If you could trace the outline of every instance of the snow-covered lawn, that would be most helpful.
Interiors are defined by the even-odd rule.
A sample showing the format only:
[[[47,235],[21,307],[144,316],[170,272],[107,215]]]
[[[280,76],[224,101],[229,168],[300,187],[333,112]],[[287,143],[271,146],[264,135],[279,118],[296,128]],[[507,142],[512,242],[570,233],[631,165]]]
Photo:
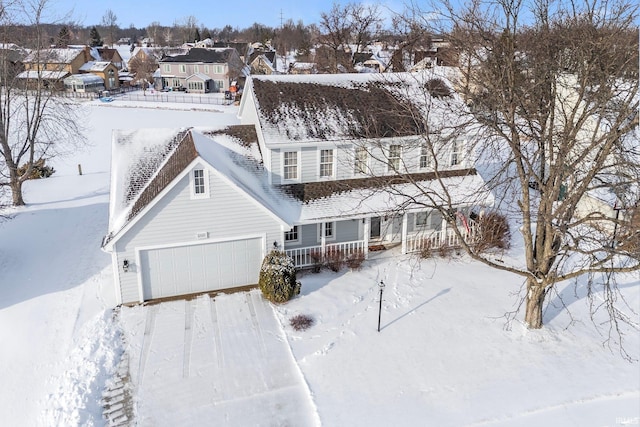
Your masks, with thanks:
[[[112,128],[214,126],[237,123],[237,107],[135,104],[117,100],[108,104],[88,102],[87,135],[92,146],[80,154],[53,162],[57,172],[52,178],[28,183],[25,196],[30,206],[5,212],[14,218],[0,223],[0,426],[104,425],[100,401],[104,385],[113,374],[123,354],[130,358],[131,378],[141,386],[134,396],[142,417],[169,415],[163,395],[181,401],[184,392],[212,403],[196,413],[188,403],[171,409],[169,425],[210,423],[217,416],[233,416],[226,425],[271,425],[271,421],[290,419],[292,425],[319,422],[323,425],[409,426],[418,425],[441,426],[483,425],[494,426],[611,426],[640,424],[640,375],[638,362],[630,363],[602,344],[608,336],[599,334],[589,318],[582,288],[567,284],[559,289],[575,321],[562,310],[556,295],[545,314],[545,329],[529,332],[516,321],[505,329],[505,312],[513,310],[520,279],[487,268],[465,258],[422,260],[397,255],[393,250],[376,254],[361,271],[302,275],[302,294],[287,304],[274,307],[275,319],[264,305],[264,320],[257,326],[247,314],[247,294],[219,297],[215,304],[218,314],[223,310],[249,335],[264,327],[264,365],[254,362],[232,327],[224,330],[228,351],[237,355],[237,360],[217,358],[208,300],[157,305],[152,340],[136,344],[132,332],[146,324],[150,308],[123,309],[121,318],[113,316],[114,295],[110,257],[99,249],[107,224],[110,146]],[[640,323],[640,278],[635,274],[621,279],[624,296],[637,313],[626,312],[636,324]],[[287,324],[290,317],[299,313],[312,315],[317,323],[306,331],[296,332]],[[635,358],[640,358],[639,329],[624,327],[627,351]],[[175,359],[152,351],[153,344],[172,337],[183,343],[174,349]],[[377,333],[378,281],[385,280],[381,332]],[[257,404],[244,401],[221,405],[232,391],[256,397]],[[291,392],[291,411],[284,407],[279,418],[273,412],[284,393]],[[157,322],[161,313],[180,317],[178,324]],[[165,366],[172,381],[158,381],[162,376],[150,368]],[[272,379],[273,389],[253,379],[251,373]],[[212,378],[217,375],[232,384],[222,390]],[[240,415],[231,415],[235,404],[244,409]],[[77,175],[77,164],[82,164],[84,175]],[[186,318],[191,319],[190,332],[186,334]],[[275,370],[287,373],[279,378],[272,375]],[[283,357],[271,361],[273,350]],[[258,295],[249,294],[255,306]],[[208,352],[210,359],[195,357]],[[166,418],[153,420],[162,426]]]

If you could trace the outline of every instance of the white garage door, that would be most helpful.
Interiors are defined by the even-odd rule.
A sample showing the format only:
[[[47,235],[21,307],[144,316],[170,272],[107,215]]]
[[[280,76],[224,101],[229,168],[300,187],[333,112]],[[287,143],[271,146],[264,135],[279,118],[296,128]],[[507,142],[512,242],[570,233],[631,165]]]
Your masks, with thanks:
[[[143,250],[139,251],[143,285],[143,299],[145,300],[217,290],[253,284],[257,284],[262,256],[263,243],[261,238],[239,240]]]

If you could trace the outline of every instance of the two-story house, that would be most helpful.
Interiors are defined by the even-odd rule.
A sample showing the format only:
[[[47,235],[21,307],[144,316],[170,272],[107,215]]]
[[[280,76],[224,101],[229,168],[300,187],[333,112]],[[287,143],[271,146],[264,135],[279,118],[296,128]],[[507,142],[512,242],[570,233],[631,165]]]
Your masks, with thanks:
[[[52,48],[48,49],[33,50],[23,59],[24,71],[16,77],[22,80],[23,86],[28,87],[42,82],[46,87],[60,89],[64,88],[63,79],[73,74],[77,74],[82,66],[91,59],[89,48]]]
[[[228,91],[232,82],[242,75],[244,66],[236,50],[231,48],[214,49],[192,48],[186,54],[173,56],[166,56],[159,61],[162,88],[182,89],[194,93],[214,93]]]
[[[261,260],[273,248],[287,251],[298,267],[307,267],[326,254],[367,256],[369,249],[400,245],[403,252],[414,252],[426,241],[431,245],[452,245],[460,238],[446,225],[455,220],[469,226],[464,238],[473,235],[472,214],[493,203],[493,197],[475,170],[473,152],[466,147],[473,130],[461,125],[466,121],[463,104],[454,95],[430,81],[437,77],[422,75],[343,74],[298,76],[259,76],[248,80],[239,110],[242,125],[216,131],[201,129],[140,129],[114,132],[112,160],[109,231],[102,248],[111,254],[119,303],[134,303],[152,299],[232,288],[257,283]],[[440,207],[446,206],[447,217],[443,217]],[[450,106],[461,104],[458,112]]]

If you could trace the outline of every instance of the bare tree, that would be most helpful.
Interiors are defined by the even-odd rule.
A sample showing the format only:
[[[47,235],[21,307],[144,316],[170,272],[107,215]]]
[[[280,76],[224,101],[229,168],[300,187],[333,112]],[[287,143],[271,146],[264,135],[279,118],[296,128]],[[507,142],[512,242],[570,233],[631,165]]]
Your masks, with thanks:
[[[638,20],[638,6],[624,0],[572,2],[570,6],[542,1],[501,0],[497,3],[478,0],[462,11],[449,5],[450,28],[455,28],[449,38],[466,65],[460,68],[460,78],[454,80],[470,106],[467,112],[451,101],[449,114],[433,121],[434,112],[428,109],[419,113],[410,108],[397,108],[393,114],[415,120],[422,152],[433,167],[433,183],[427,186],[415,179],[396,152],[382,149],[370,150],[369,155],[393,166],[395,181],[409,184],[410,191],[399,193],[410,203],[417,203],[416,190],[423,206],[440,212],[471,257],[493,268],[510,272],[523,278],[524,321],[529,328],[542,328],[545,299],[554,293],[558,283],[581,279],[588,282],[588,299],[600,291],[603,301],[592,308],[607,311],[610,326],[623,339],[617,323],[629,319],[615,304],[624,302],[617,291],[616,274],[640,271],[640,234],[634,227],[640,202],[640,157],[638,123],[638,29],[632,24]],[[480,153],[486,185],[497,197],[495,210],[506,216],[522,241],[523,257],[508,263],[485,251],[486,247],[464,237],[466,224],[450,213],[456,208],[452,191],[442,180],[459,149],[454,146],[461,136],[468,144],[466,151]],[[447,94],[446,84],[431,80],[423,85],[426,105]],[[603,194],[611,200],[611,207],[593,200]],[[528,18],[526,25],[521,22],[525,14]],[[434,129],[434,123],[440,123],[440,129]]]
[[[196,16],[190,15],[174,22],[174,27],[178,32],[180,34],[182,43],[193,42],[196,32],[198,28],[198,22]]]
[[[143,93],[146,94],[146,91],[149,85],[154,83],[153,75],[158,68],[158,63],[152,55],[135,55],[129,63],[129,69],[134,75],[133,83],[142,85]]]
[[[107,30],[108,36],[108,45],[113,46],[116,40],[115,39],[118,30],[117,17],[115,13],[111,9],[107,9],[107,10],[103,16],[101,21],[101,25]]]
[[[338,3],[334,3],[331,10],[328,13],[322,12],[319,26],[321,31],[320,42],[332,56],[327,55],[327,66],[331,72],[336,73],[344,58],[344,54],[349,48],[349,44],[351,37],[352,27],[352,23],[350,19],[350,6],[341,7]]]
[[[0,187],[10,188],[13,206],[25,205],[22,190],[23,183],[32,176],[34,167],[55,156],[67,152],[82,142],[83,134],[78,121],[79,107],[74,101],[58,96],[57,92],[61,84],[61,78],[64,74],[62,68],[51,64],[61,61],[55,61],[56,51],[49,49],[46,42],[48,38],[39,30],[49,2],[48,0],[26,0],[6,6],[0,10],[0,36],[3,41],[9,40],[11,25],[15,22],[28,22],[35,31],[34,49],[29,54],[33,67],[21,74],[16,74],[11,54],[5,50],[0,55],[0,79],[2,83],[0,95]]]

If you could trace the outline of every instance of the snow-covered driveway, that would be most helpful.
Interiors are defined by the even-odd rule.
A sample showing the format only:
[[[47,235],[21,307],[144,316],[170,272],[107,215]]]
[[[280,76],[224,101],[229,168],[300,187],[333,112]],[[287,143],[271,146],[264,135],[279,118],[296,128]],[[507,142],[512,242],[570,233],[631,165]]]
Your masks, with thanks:
[[[268,303],[263,300],[259,291],[252,291],[211,298],[205,295],[190,301],[174,301],[150,306],[122,307],[121,317],[129,360],[131,382],[134,388],[133,396],[137,406],[137,424],[142,426],[211,425],[240,425],[309,426],[318,424],[318,416],[307,387],[294,359],[281,327]]]

